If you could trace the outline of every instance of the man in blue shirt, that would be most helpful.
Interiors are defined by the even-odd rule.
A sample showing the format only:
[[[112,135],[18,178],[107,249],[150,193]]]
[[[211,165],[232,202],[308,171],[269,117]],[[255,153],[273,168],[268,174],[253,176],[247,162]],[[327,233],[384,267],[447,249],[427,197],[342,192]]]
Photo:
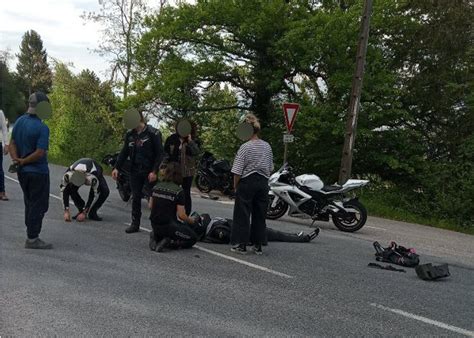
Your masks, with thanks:
[[[25,243],[25,248],[34,249],[51,249],[52,245],[44,242],[38,237],[41,231],[43,218],[49,207],[49,195],[50,187],[49,170],[47,160],[47,152],[49,144],[49,128],[41,120],[37,115],[36,107],[41,102],[45,101],[49,102],[48,96],[41,92],[36,92],[31,95],[29,99],[29,108],[26,114],[17,119],[13,129],[10,147],[10,151],[13,162],[18,165],[18,178],[24,195],[25,211],[25,222],[27,229],[27,239]]]

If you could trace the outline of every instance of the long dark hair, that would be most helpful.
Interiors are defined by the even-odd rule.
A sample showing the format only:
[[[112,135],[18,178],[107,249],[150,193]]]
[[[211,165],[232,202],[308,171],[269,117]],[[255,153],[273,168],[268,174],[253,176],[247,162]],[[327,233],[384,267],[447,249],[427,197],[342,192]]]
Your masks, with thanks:
[[[162,180],[166,182],[172,182],[178,185],[182,185],[182,179],[181,168],[178,162],[166,162],[161,164],[160,169],[161,170],[163,170],[162,174]]]

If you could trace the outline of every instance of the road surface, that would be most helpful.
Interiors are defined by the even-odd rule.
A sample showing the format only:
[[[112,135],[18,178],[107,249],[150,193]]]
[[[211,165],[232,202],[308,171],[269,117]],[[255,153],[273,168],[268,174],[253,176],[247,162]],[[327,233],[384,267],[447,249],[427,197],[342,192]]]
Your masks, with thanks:
[[[0,201],[0,336],[69,336],[74,335],[99,336],[156,336],[160,335],[241,336],[433,336],[474,336],[474,237],[440,229],[370,217],[365,228],[354,234],[341,233],[331,223],[319,223],[322,234],[311,243],[270,243],[261,257],[251,254],[244,256],[230,253],[230,246],[200,243],[193,249],[161,253],[152,252],[148,249],[149,213],[143,202],[142,232],[127,235],[124,230],[130,219],[130,205],[120,200],[113,181],[108,177],[111,195],[99,213],[105,218],[103,222],[63,223],[59,186],[64,167],[51,165],[51,188],[50,207],[45,219],[41,238],[54,244],[54,250],[24,250],[25,233],[22,193],[14,175],[7,173],[6,189],[11,201]],[[367,263],[375,262],[372,244],[375,239],[386,246],[390,240],[417,249],[423,263],[449,263],[451,277],[435,282],[420,281],[413,269],[405,268],[405,273],[368,268]],[[232,217],[232,201],[205,199],[194,193],[194,210],[209,213],[213,216]],[[281,220],[268,222],[269,226],[286,231],[310,231],[310,221],[285,217]]]

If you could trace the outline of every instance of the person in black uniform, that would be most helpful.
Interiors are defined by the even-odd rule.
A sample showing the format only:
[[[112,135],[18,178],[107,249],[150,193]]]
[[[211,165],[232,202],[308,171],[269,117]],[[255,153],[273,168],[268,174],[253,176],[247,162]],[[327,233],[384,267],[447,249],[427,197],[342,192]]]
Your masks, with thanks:
[[[188,224],[195,224],[195,219],[187,215],[185,211],[185,197],[183,189],[180,186],[182,180],[180,167],[178,163],[174,162],[168,162],[162,165],[160,172],[162,180],[154,186],[152,196],[150,203],[151,213],[150,218],[153,231],[150,235],[150,239],[149,246],[152,251],[162,252],[166,248],[190,248],[197,242],[197,235]]]
[[[63,176],[60,186],[62,195],[64,210],[64,221],[71,222],[71,215],[69,209],[69,199],[71,197],[79,212],[74,218],[80,222],[84,221],[86,217],[92,220],[102,221],[102,218],[98,216],[97,212],[107,198],[110,192],[106,181],[103,175],[103,169],[97,162],[90,158],[82,158],[75,162],[68,168]],[[78,192],[79,188],[82,185],[91,186],[87,203],[82,199]],[[84,182],[80,184],[71,181],[71,178],[74,172],[79,172],[84,174]]]
[[[131,225],[124,232],[129,233],[138,232],[140,227],[142,190],[145,185],[156,181],[159,168],[163,154],[162,140],[161,133],[156,129],[146,124],[143,117],[142,113],[140,113],[140,122],[137,127],[127,132],[125,138],[123,147],[119,155],[114,169],[112,172],[112,179],[117,180],[119,171],[127,158],[131,161],[130,182],[132,193],[132,218]]]

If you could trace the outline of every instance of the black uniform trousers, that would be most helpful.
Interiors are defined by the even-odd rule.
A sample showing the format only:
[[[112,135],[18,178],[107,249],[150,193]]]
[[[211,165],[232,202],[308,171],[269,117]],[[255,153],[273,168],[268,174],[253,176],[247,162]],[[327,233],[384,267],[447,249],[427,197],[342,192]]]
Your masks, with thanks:
[[[133,167],[132,167],[130,175],[130,185],[132,193],[132,225],[139,226],[140,224],[142,212],[141,211],[141,201],[143,197],[143,188],[148,189],[151,184],[148,181],[148,176],[151,171],[135,171]]]
[[[197,240],[197,236],[195,232],[188,225],[178,222],[173,221],[165,224],[156,224],[152,223],[152,226],[154,238],[157,242],[166,237],[172,240],[169,246],[171,248],[191,248],[195,244]]]
[[[41,231],[43,218],[49,207],[50,179],[48,174],[43,174],[26,172],[24,173],[18,173],[19,182],[24,195],[25,213],[25,224],[27,228],[27,237],[30,239],[34,239],[38,237]]]
[[[250,242],[257,244],[263,244],[266,240],[266,215],[268,204],[268,179],[261,175],[255,173],[247,177],[241,179],[238,184],[236,191],[236,196],[233,213],[233,221],[231,235],[231,244],[246,244]]]

